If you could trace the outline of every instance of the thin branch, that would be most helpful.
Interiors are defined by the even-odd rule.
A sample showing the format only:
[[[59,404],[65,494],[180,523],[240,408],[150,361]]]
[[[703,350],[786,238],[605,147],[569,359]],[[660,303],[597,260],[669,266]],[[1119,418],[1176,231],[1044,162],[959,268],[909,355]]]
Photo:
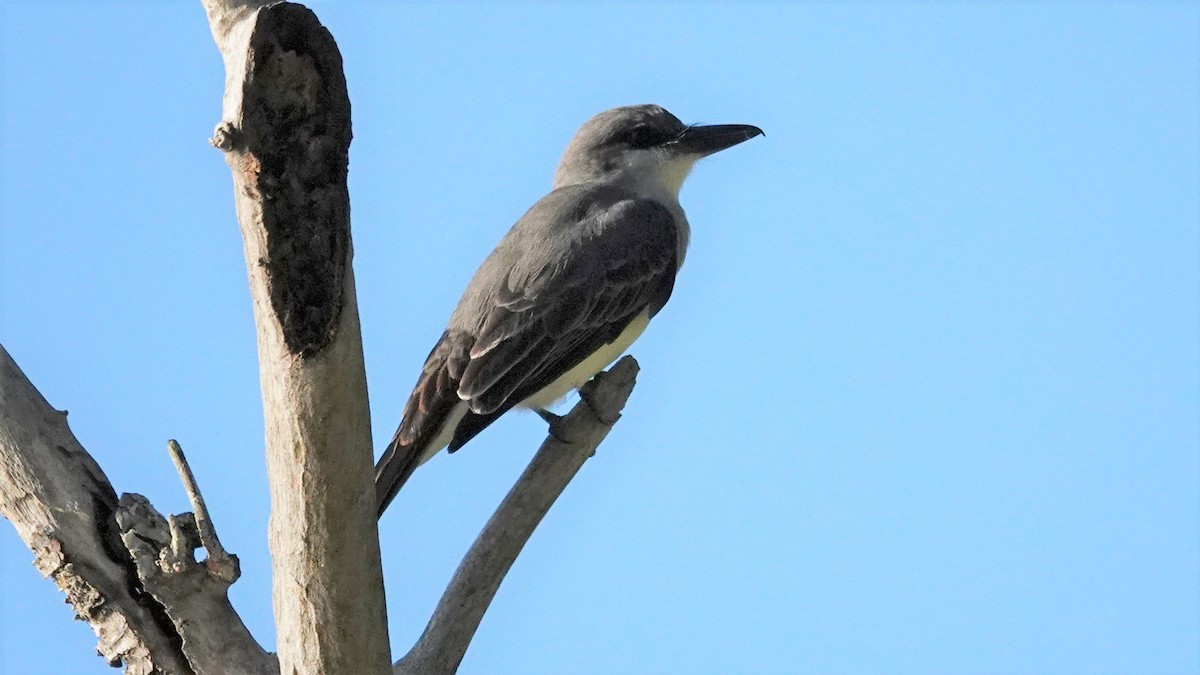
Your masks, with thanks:
[[[231,584],[240,576],[240,569],[237,557],[229,555],[221,544],[201,493],[181,447],[176,440],[172,439],[168,441],[168,451],[184,486],[185,491],[192,507],[195,525],[198,531],[200,542],[207,552],[206,565],[209,571]]]
[[[183,641],[183,651],[197,675],[232,673],[273,675],[279,672],[278,661],[255,641],[228,600],[228,588],[241,575],[238,558],[221,548],[195,478],[178,443],[171,439],[168,449],[195,512],[163,517],[143,496],[134,494],[122,495],[116,515],[122,539],[136,566],[138,577],[146,590],[162,604]],[[202,545],[207,549],[208,559],[201,564],[195,560],[194,551]]]
[[[447,588],[424,632],[408,654],[394,665],[395,675],[417,675],[448,673],[456,671],[484,615],[504,577],[541,520],[586,460],[590,457],[618,419],[635,383],[638,366],[632,356],[625,356],[607,372],[599,374],[581,390],[581,401],[565,416],[553,424],[550,434],[468,551]]]

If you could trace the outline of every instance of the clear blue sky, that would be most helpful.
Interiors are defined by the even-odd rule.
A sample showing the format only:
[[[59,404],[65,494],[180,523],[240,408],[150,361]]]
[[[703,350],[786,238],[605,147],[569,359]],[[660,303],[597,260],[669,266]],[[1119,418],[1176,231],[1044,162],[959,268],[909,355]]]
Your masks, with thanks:
[[[1200,17],[1198,4],[631,5],[320,3],[313,5],[343,50],[355,121],[350,174],[358,286],[377,446],[389,437],[420,365],[472,271],[512,222],[546,190],[565,142],[589,115],[614,105],[657,101],[688,122],[759,124],[768,135],[700,163],[682,194],[695,234],[672,300],[633,350],[644,370],[623,420],[550,514],[508,577],[463,663],[462,673],[1179,673],[1200,671]],[[273,644],[265,528],[268,516],[254,332],[227,166],[205,142],[219,117],[223,72],[199,3],[10,3],[3,5],[3,265],[0,339],[104,468],[118,490],[144,493],[164,512],[188,509],[164,446],[174,436],[188,452],[226,545],[244,562],[233,600],[259,640]],[[452,457],[442,456],[420,471],[381,524],[392,638],[398,656],[419,633],[459,558],[545,434],[535,415],[511,415]],[[9,673],[110,673],[93,654],[94,638],[29,564],[32,556],[6,525],[0,526],[0,668]]]

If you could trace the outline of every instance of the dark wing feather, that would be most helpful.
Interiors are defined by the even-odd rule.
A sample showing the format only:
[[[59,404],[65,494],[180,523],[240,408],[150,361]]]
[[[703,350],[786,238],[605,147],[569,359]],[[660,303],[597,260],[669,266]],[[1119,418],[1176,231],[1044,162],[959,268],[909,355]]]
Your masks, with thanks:
[[[485,322],[485,326],[505,326],[504,334],[484,334],[493,347],[471,360],[460,384],[459,394],[471,402],[472,411],[459,424],[449,449],[453,452],[506,411],[543,389],[603,346],[614,341],[636,316],[647,310],[653,317],[670,298],[677,268],[678,238],[671,214],[655,202],[632,200],[615,205],[609,225],[547,283],[529,284],[520,313],[506,309],[505,321]],[[505,363],[506,370],[499,379],[472,379],[473,371],[483,373],[492,362]],[[539,337],[535,349],[525,350],[530,335]]]
[[[457,394],[458,380],[469,358],[468,353],[473,340],[463,333],[445,331],[429,354],[416,384],[405,406],[401,423],[384,453],[376,465],[375,479],[378,515],[382,513],[419,464],[422,449],[435,438],[445,420],[459,401]]]
[[[375,470],[380,515],[416,467],[421,450],[436,437],[455,405],[464,400],[470,409],[457,426],[449,450],[455,451],[509,409],[533,395],[615,338],[644,310],[653,316],[670,297],[678,264],[679,236],[673,215],[657,202],[632,198],[609,189],[564,188],[548,195],[518,222],[476,274],[441,339],[430,354],[406,406],[402,423]]]

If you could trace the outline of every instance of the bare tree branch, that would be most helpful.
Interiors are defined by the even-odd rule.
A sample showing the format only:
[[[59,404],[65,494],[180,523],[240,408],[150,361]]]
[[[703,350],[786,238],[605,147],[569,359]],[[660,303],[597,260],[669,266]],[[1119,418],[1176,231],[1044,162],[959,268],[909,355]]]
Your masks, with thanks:
[[[252,10],[259,3],[204,0],[211,27],[227,68],[223,115],[212,142],[224,151],[233,174],[236,206],[243,236],[257,331],[272,511],[269,536],[273,570],[273,593],[281,671],[291,673],[382,673],[391,670],[377,530],[373,508],[372,451],[365,375],[351,261],[347,176],[350,112],[340,54],[332,38],[307,8],[285,2]]]
[[[220,542],[200,490],[182,449],[178,442],[172,439],[168,441],[168,451],[180,477],[193,510],[194,520],[198,533],[200,545],[204,547],[207,553],[205,564],[209,572],[230,585],[240,577],[240,568],[238,558],[227,553]]]
[[[350,129],[349,105],[338,47],[309,10],[298,5],[257,0],[202,0],[227,69],[223,114],[213,138],[232,170],[257,329],[272,509],[270,532],[279,659],[261,649],[228,601],[228,587],[240,576],[237,557],[224,551],[183,451],[173,440],[168,445],[194,513],[163,517],[142,495],[126,494],[119,500],[101,470],[70,433],[63,414],[50,407],[0,346],[0,510],[36,554],[35,564],[64,590],[79,616],[97,631],[101,656],[130,673],[363,673],[391,673],[372,479],[372,452],[365,374],[354,286],[346,175]],[[409,674],[455,672],[506,573],[543,517],[616,421],[635,383],[637,362],[627,357],[583,387],[581,404],[552,424],[552,433],[482,531],[460,565],[420,640],[393,669]],[[194,550],[204,547],[208,558],[197,563]]]
[[[142,590],[119,536],[115,517],[117,496],[105,475],[68,429],[65,413],[52,408],[25,376],[4,348],[0,345],[0,513],[13,524],[22,540],[35,552],[35,566],[65,592],[78,617],[91,625],[99,638],[98,653],[111,665],[125,664],[127,673],[140,675],[157,672],[191,673],[182,651],[180,638],[161,608]]]
[[[278,662],[255,641],[230,603],[227,590],[241,575],[237,557],[229,554],[220,546],[197,485],[179,445],[173,439],[168,445],[195,512],[163,518],[142,495],[126,494],[121,497],[116,517],[121,529],[121,536],[133,559],[143,585],[165,608],[183,642],[183,651],[197,675],[235,673],[271,675],[279,672]],[[203,544],[209,556],[202,564],[195,560],[194,551]]]
[[[456,671],[487,609],[507,572],[541,520],[586,460],[591,456],[617,420],[633,388],[639,367],[633,356],[625,356],[607,372],[599,374],[581,389],[581,402],[552,426],[551,433],[470,548],[448,586],[423,634],[407,655],[394,665],[394,674],[405,675],[452,673]]]

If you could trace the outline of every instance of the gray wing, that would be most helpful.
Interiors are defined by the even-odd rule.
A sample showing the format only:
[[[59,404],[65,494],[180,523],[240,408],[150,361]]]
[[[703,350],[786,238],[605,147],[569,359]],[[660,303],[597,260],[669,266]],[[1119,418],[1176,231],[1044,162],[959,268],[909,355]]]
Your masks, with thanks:
[[[455,405],[464,400],[470,408],[455,429],[449,450],[455,451],[502,414],[554,381],[606,344],[615,340],[634,318],[646,311],[653,317],[669,299],[678,265],[679,237],[674,215],[657,202],[631,197],[610,189],[574,187],[557,190],[541,200],[519,221],[478,270],[459,303],[447,329],[430,354],[406,406],[401,425],[375,471],[380,514],[417,465],[415,456],[438,434]]]

